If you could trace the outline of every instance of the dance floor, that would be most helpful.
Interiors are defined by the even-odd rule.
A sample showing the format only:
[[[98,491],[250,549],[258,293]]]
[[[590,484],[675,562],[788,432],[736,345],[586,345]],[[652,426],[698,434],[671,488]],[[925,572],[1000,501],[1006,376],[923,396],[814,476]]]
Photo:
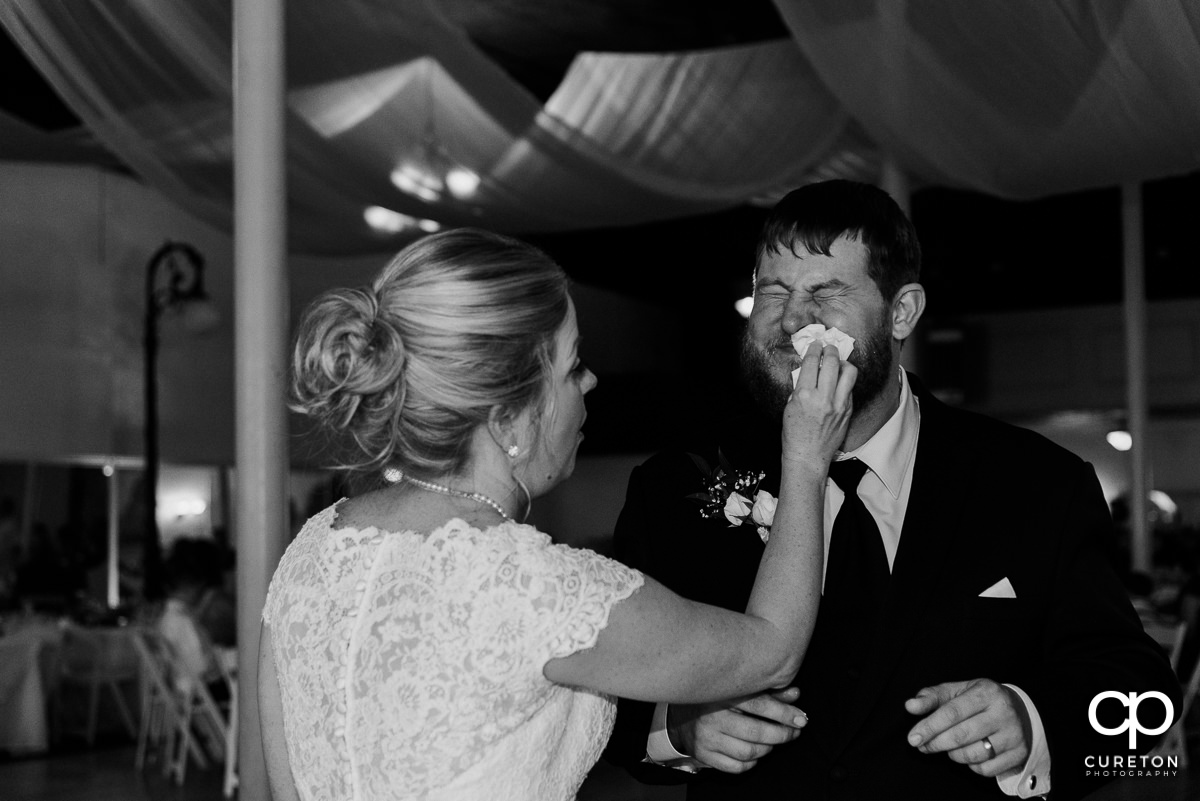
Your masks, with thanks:
[[[222,777],[219,769],[189,769],[184,786],[176,786],[154,769],[139,772],[134,769],[134,746],[119,745],[103,747],[46,757],[0,761],[0,797],[8,801],[222,801]],[[1200,770],[1193,762],[1193,768],[1172,779],[1120,780],[1090,797],[1091,801],[1194,801],[1200,797]],[[647,787],[632,781],[621,771],[601,762],[591,773],[577,801],[683,801],[681,787]]]
[[[0,798],[4,801],[223,801],[221,771],[215,767],[205,770],[189,768],[184,786],[177,786],[152,766],[141,773],[134,769],[134,746],[116,745],[52,756],[11,760],[0,759]],[[639,785],[622,771],[601,762],[592,772],[578,796],[579,801],[683,801],[683,787],[654,787]]]

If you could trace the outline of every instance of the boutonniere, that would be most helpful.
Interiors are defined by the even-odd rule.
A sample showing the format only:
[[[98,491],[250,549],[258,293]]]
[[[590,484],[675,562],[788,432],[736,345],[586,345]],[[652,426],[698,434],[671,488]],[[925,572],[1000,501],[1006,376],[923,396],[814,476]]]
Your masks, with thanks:
[[[763,471],[737,470],[731,466],[722,453],[718,450],[718,464],[714,469],[701,457],[694,454],[688,454],[704,476],[704,491],[685,496],[699,503],[701,516],[707,519],[722,515],[729,521],[731,527],[747,524],[754,525],[764,545],[768,540],[778,499],[758,487],[765,475]]]

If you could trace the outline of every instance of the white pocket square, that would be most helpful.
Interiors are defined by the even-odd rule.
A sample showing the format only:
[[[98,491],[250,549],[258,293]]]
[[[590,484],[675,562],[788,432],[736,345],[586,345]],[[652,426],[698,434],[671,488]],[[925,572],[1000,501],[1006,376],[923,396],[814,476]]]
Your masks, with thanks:
[[[985,598],[1016,598],[1016,594],[1008,578],[1006,577],[980,593],[978,597]]]

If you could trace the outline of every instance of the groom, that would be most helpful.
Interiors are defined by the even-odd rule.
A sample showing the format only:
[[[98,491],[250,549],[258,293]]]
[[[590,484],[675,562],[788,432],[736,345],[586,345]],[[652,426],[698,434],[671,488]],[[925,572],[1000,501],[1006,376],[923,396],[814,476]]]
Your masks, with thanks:
[[[854,337],[854,413],[838,468],[858,466],[858,476],[832,471],[825,502],[826,570],[818,624],[793,689],[710,705],[653,705],[623,700],[606,756],[650,783],[689,781],[688,800],[763,798],[1000,798],[1007,795],[1078,798],[1106,779],[1088,775],[1087,757],[1147,751],[1154,738],[1101,735],[1089,722],[1089,705],[1100,692],[1164,692],[1178,710],[1179,687],[1161,650],[1149,640],[1102,552],[1112,523],[1092,466],[1035,434],[941,404],[899,366],[900,350],[924,312],[919,246],[912,225],[890,197],[871,185],[833,180],[796,189],[779,203],[764,226],[757,250],[754,302],[742,346],[742,369],[754,410],[687,450],[716,465],[720,457],[734,470],[767,473],[758,489],[778,491],[780,421],[798,362],[790,336],[816,322]],[[733,527],[719,515],[705,519],[692,495],[705,489],[705,477],[687,452],[662,452],[634,470],[615,534],[615,555],[688,597],[734,609],[744,609],[764,547],[754,524]],[[1110,731],[1129,718],[1129,709],[1110,699],[1096,707],[1097,722]],[[1138,708],[1139,724],[1148,730],[1163,722],[1165,706],[1149,700]],[[791,725],[799,708],[808,718],[802,729]]]

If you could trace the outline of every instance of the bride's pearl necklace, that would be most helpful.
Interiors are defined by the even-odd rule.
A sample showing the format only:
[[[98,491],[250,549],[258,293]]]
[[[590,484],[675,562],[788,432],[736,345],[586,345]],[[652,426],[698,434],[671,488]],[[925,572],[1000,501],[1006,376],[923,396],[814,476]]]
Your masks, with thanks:
[[[389,467],[384,470],[384,478],[390,483],[408,482],[422,489],[432,492],[449,496],[465,498],[492,507],[503,519],[512,520],[500,504],[488,496],[478,492],[469,492],[422,480],[405,474],[397,468]]]

